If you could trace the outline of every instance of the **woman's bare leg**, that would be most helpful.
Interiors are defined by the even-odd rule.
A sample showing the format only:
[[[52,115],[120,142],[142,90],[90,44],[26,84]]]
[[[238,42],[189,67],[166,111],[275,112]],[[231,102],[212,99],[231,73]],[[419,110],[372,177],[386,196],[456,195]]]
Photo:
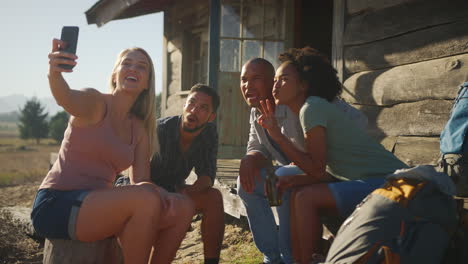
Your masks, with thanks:
[[[296,224],[297,219],[296,221],[295,199],[297,190],[295,190],[291,192],[290,203],[290,220],[291,238],[292,250],[293,258],[295,262],[299,262],[300,260],[300,247],[298,239]]]
[[[318,246],[322,233],[322,225],[320,219],[320,211],[324,210],[324,211],[337,213],[335,200],[331,192],[326,184],[313,184],[297,191],[294,201],[294,205],[296,214],[295,221],[297,236],[299,242],[300,256],[300,263],[308,263],[312,260],[312,256],[314,253],[318,253]]]
[[[174,258],[181,243],[184,238],[189,227],[193,216],[195,212],[193,203],[188,197],[180,194],[170,194],[164,191],[162,197],[165,210],[159,221],[160,227],[158,234],[154,242],[151,257],[151,264],[160,264],[171,263]]]
[[[142,184],[92,191],[86,196],[82,204],[78,215],[76,227],[76,235],[78,240],[88,242],[100,240],[118,234],[122,249],[125,263],[147,263],[149,258],[151,247],[156,235],[157,222],[160,217],[162,207],[159,193],[155,185],[148,183],[140,183]]]

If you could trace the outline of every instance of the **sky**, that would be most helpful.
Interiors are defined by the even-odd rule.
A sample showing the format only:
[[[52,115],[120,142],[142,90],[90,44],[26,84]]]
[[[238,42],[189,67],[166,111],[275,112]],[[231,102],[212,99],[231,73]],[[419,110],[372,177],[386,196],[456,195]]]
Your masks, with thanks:
[[[162,62],[163,12],[128,19],[112,21],[99,28],[95,24],[87,25],[85,12],[99,0],[14,0],[3,2],[0,11],[0,49],[2,53],[2,63],[0,63],[0,74],[3,86],[0,90],[0,97],[16,94],[20,94],[30,97],[34,96],[40,98],[52,96],[47,82],[48,60],[48,54],[51,50],[52,38],[60,38],[62,26],[79,26],[80,29],[77,48],[78,63],[75,67],[73,73],[64,73],[65,78],[72,89],[80,89],[88,87],[94,88],[102,92],[108,92],[108,80],[118,54],[123,49],[136,46],[144,48],[151,56],[155,65],[156,77],[156,91],[160,93],[162,85],[161,68]]]

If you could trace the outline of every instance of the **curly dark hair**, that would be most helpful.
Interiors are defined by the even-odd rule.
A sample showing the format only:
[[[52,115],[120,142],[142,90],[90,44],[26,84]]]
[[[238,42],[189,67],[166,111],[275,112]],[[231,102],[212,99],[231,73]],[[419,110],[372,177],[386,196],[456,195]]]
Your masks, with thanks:
[[[338,78],[337,72],[333,67],[326,56],[314,48],[309,47],[305,47],[301,49],[290,49],[286,52],[279,55],[279,60],[283,63],[289,63],[295,67],[299,74],[300,78],[304,81],[306,81],[309,86],[305,96],[317,96],[325,99],[330,102],[342,93],[342,85]]]

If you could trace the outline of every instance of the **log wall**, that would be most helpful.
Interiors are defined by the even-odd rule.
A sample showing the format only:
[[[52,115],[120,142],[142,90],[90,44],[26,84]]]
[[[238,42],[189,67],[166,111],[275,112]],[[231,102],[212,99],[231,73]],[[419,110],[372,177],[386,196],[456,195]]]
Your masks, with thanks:
[[[351,75],[344,83],[346,89],[342,95],[345,100],[349,102],[370,105],[388,106],[400,103],[431,99],[440,100],[447,100],[455,97],[457,92],[457,87],[464,80],[468,80],[468,54],[462,54],[448,57],[399,66],[387,69],[372,71],[364,71]]]
[[[353,15],[365,12],[373,11],[382,9],[394,6],[400,5],[404,3],[409,3],[417,0],[353,0],[349,1],[349,0],[347,2],[347,10],[348,14]]]
[[[208,30],[208,15],[207,2],[202,0],[182,0],[173,5],[165,11],[164,22],[164,34],[166,50],[165,58],[166,62],[165,77],[164,75],[165,82],[163,96],[163,103],[162,116],[168,116],[182,114],[182,107],[187,95],[186,91],[190,89],[193,84],[185,82],[184,68],[187,64],[187,58],[182,57],[185,54],[190,54],[189,50],[192,43],[186,36],[193,32],[203,32],[202,37],[207,40]],[[190,8],[185,7],[190,6]]]
[[[369,119],[369,132],[378,139],[388,149],[392,151],[401,159],[410,165],[425,164],[435,164],[439,154],[439,136],[448,118],[452,103],[460,84],[468,80],[468,1],[464,0],[441,1],[437,0],[347,0],[343,46],[344,74],[344,87],[343,98],[365,113]]]
[[[374,135],[379,137],[386,136],[439,136],[446,122],[453,102],[445,100],[425,100],[409,103],[404,103],[389,107],[371,106],[357,105],[355,106],[368,116],[368,130]]]

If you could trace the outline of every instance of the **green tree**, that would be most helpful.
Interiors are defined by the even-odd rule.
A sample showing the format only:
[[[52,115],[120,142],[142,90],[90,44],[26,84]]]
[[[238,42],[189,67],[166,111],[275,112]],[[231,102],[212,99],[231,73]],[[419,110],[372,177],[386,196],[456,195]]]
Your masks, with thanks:
[[[39,144],[41,138],[46,138],[48,134],[48,124],[47,120],[48,113],[44,113],[45,107],[41,105],[37,98],[33,98],[27,101],[24,106],[20,111],[19,121],[18,125],[20,133],[20,137],[23,139],[35,139],[37,144]]]
[[[160,118],[161,116],[161,105],[162,93],[158,93],[157,95],[156,93],[156,99],[155,97],[156,105],[156,118]]]
[[[65,130],[66,130],[68,124],[69,116],[67,112],[63,111],[61,111],[52,117],[49,123],[49,136],[53,139],[57,141],[59,144],[63,139]]]

